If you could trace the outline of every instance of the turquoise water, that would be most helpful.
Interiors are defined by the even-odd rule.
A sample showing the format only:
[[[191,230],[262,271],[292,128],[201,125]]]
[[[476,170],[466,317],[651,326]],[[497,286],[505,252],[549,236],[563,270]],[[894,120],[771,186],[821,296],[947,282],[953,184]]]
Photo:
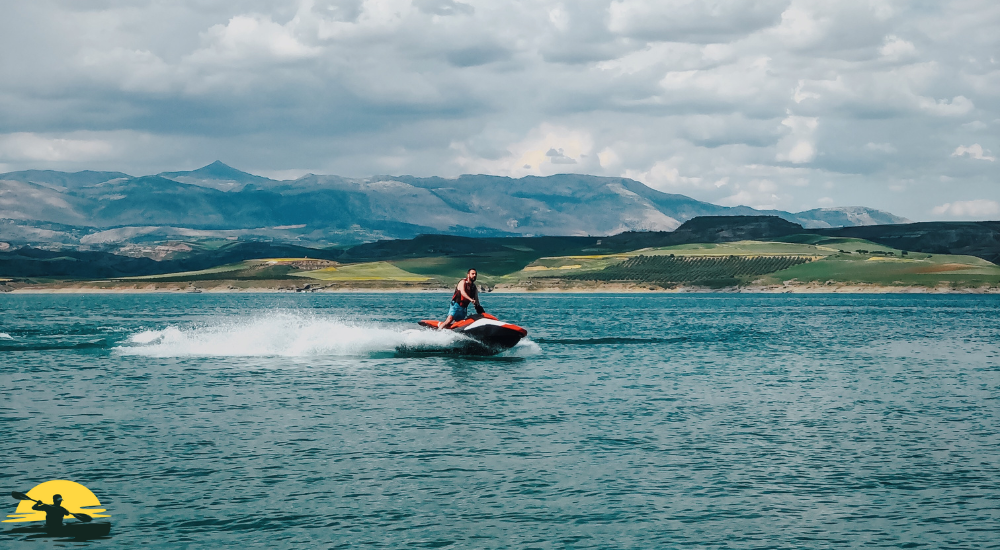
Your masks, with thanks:
[[[439,294],[319,295],[202,295],[0,296],[0,448],[5,491],[23,491],[50,479],[70,479],[90,487],[112,515],[113,536],[87,546],[189,548],[821,548],[850,547],[1000,548],[1000,298],[991,296],[840,296],[730,295],[636,296],[484,295],[487,310],[529,329],[529,340],[501,358],[449,356],[449,336],[415,329],[410,320],[444,317],[447,296]],[[402,345],[423,347],[425,354],[398,354]],[[5,544],[22,540],[2,524]]]

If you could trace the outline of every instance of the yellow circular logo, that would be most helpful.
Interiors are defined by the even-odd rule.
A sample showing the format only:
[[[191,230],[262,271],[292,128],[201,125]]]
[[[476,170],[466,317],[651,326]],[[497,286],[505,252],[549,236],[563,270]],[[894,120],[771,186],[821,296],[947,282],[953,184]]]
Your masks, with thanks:
[[[71,513],[78,513],[87,514],[95,518],[105,518],[111,515],[101,514],[106,509],[100,508],[101,504],[95,494],[84,486],[76,482],[65,480],[52,480],[39,484],[25,494],[32,499],[48,504],[52,504],[54,495],[59,495],[63,498],[61,506]],[[2,520],[7,523],[45,521],[46,515],[45,511],[32,509],[34,502],[27,500],[22,500],[14,513],[6,516],[13,519]]]

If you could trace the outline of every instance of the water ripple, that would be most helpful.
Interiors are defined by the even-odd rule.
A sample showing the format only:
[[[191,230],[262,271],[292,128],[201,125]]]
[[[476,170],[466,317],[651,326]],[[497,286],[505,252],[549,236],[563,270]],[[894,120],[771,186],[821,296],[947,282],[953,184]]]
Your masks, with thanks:
[[[442,313],[439,295],[202,296],[5,296],[0,354],[0,445],[10,490],[23,490],[52,477],[72,479],[92,488],[112,516],[113,538],[88,545],[237,548],[455,547],[496,548],[665,548],[1000,547],[1000,345],[1000,298],[985,296],[645,296],[638,311],[633,296],[489,295],[488,308],[530,329],[533,340],[511,357],[482,358],[396,353],[413,320]]]

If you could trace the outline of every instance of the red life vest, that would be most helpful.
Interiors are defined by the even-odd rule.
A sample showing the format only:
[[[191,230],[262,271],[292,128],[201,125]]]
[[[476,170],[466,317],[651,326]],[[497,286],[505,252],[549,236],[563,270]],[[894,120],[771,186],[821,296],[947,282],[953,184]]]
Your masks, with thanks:
[[[457,287],[452,298],[452,302],[456,302],[463,307],[467,307],[471,302],[462,295],[462,294]],[[464,280],[460,283],[464,285],[466,293],[474,298],[478,292],[474,284],[470,286],[468,279],[462,279]]]

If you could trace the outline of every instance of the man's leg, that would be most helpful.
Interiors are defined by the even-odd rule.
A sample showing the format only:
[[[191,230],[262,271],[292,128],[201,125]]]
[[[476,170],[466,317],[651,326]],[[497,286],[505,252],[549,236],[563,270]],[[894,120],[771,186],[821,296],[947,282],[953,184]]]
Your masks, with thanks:
[[[449,315],[444,322],[438,325],[438,330],[444,329],[448,327],[451,323],[453,319],[453,315]]]

